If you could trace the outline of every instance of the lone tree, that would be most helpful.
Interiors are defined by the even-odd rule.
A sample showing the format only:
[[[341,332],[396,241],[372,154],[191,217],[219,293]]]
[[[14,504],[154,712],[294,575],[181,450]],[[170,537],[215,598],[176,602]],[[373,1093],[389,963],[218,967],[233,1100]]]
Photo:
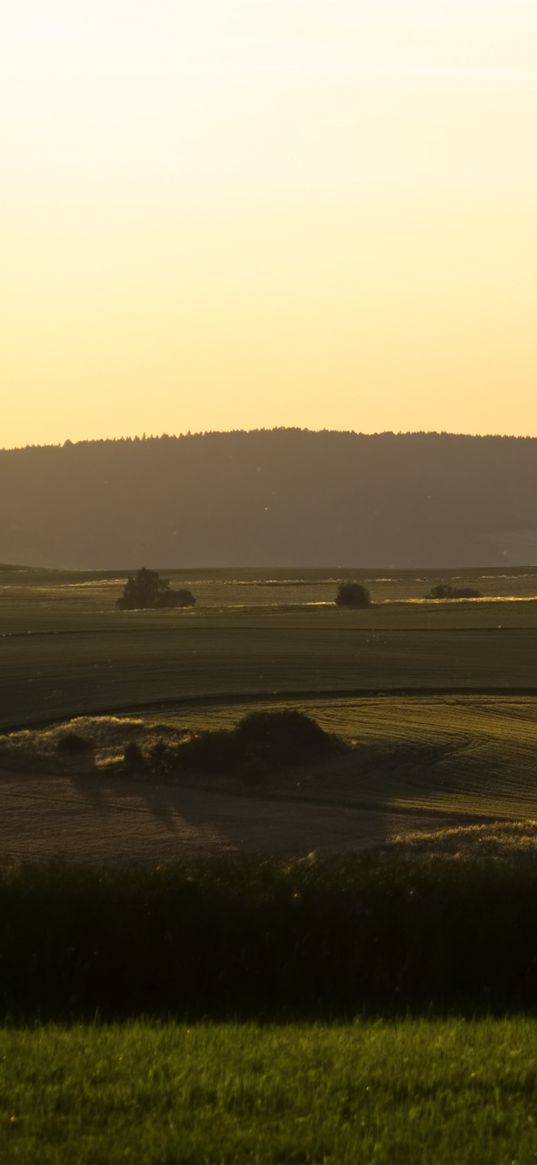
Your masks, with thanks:
[[[157,571],[142,568],[137,574],[128,578],[124,588],[123,594],[117,601],[117,608],[124,609],[171,608],[194,606],[196,601],[191,591],[186,589],[172,590],[168,579],[161,579]]]
[[[341,583],[339,586],[335,602],[339,606],[359,608],[368,607],[371,602],[370,593],[363,585],[354,581]]]

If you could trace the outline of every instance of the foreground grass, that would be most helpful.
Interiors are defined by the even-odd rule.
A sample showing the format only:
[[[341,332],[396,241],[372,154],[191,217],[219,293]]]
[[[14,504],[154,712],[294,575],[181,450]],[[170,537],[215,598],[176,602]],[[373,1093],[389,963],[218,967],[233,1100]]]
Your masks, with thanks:
[[[14,1163],[167,1162],[299,1162],[438,1163],[525,1163],[537,1158],[537,1021],[520,1018],[508,1021],[401,1021],[393,1024],[357,1022],[340,1026],[150,1025],[50,1027],[0,1031],[0,1161]]]

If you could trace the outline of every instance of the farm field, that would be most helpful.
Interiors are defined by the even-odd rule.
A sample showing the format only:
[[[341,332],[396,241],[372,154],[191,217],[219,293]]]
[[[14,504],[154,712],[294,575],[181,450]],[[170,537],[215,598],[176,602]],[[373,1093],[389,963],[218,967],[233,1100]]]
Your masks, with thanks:
[[[180,858],[241,855],[294,856],[313,851],[319,854],[356,852],[382,844],[404,832],[439,828],[459,818],[365,807],[327,804],[325,798],[307,805],[298,797],[288,798],[234,796],[224,791],[177,787],[159,783],[72,775],[71,778],[0,771],[0,866],[15,862],[52,859],[57,856],[91,863],[172,861]]]
[[[355,693],[451,691],[536,691],[537,629],[494,631],[375,631],[305,628],[282,624],[276,629],[239,623],[233,627],[186,627],[180,630],[77,633],[5,639],[0,645],[2,664],[0,676],[0,728],[55,720],[81,714],[132,709],[166,701],[173,703],[245,699],[249,697]]]
[[[354,744],[352,753],[306,773],[296,772],[290,788],[289,775],[271,776],[263,787],[266,793],[343,805],[418,812],[503,817],[537,817],[537,697],[470,696],[446,697],[396,697],[388,695],[379,697],[300,700],[299,707],[318,722],[322,728]],[[155,714],[155,722],[198,729],[232,727],[252,706],[247,703],[235,706],[188,708],[177,714]],[[255,707],[272,707],[261,703]]]
[[[361,573],[375,602],[368,610],[343,610],[332,605],[338,572],[168,572],[174,583],[191,586],[199,601],[194,611],[116,611],[114,603],[121,590],[122,572],[77,574],[0,568],[0,752],[4,855],[82,849],[99,857],[129,850],[143,858],[185,850],[294,852],[304,849],[363,848],[415,827],[418,814],[425,829],[440,818],[537,818],[537,571],[442,572],[442,579],[487,590],[482,601],[424,602],[421,597],[440,577],[438,572]],[[139,720],[141,737],[147,728],[206,730],[233,726],[248,710],[299,706],[327,730],[353,743],[352,753],[308,772],[271,774],[256,791],[213,787],[173,790],[156,781],[149,786],[98,772],[83,773],[72,766],[43,775],[30,758],[39,758],[40,736],[29,736],[13,764],[11,729],[57,723],[76,717],[115,713]],[[122,752],[117,727],[107,752]]]
[[[301,700],[299,707],[326,729],[352,745],[351,751],[305,769],[268,773],[254,788],[219,777],[196,777],[186,783],[122,775],[109,769],[128,741],[154,739],[178,729],[231,729],[253,704],[154,709],[141,717],[79,718],[68,725],[94,744],[89,758],[63,758],[56,745],[65,727],[25,730],[0,737],[1,844],[3,861],[39,856],[84,854],[88,860],[171,859],[180,855],[256,853],[277,854],[326,853],[365,849],[414,830],[432,830],[464,820],[537,819],[537,697],[382,697],[359,699],[349,698]],[[276,706],[261,701],[255,709],[267,710]]]
[[[118,612],[114,605],[122,587],[120,577],[97,575],[80,576],[7,569],[0,571],[0,729],[91,713],[137,708],[164,702],[224,701],[251,697],[398,691],[537,691],[537,577],[525,570],[506,577],[491,571],[488,599],[456,602],[425,602],[419,597],[434,585],[436,575],[401,576],[387,581],[368,579],[375,605],[364,611],[341,610],[332,605],[337,578],[310,572],[316,577],[252,579],[248,571],[239,578],[226,578],[221,571],[173,579],[191,585],[199,601],[194,611]],[[444,572],[443,577],[476,582],[475,577]]]
[[[20,836],[28,833],[30,801],[37,811],[46,787],[59,815],[77,802],[80,829],[85,816],[99,807],[109,826],[120,806],[137,805],[136,825],[141,826],[140,805],[147,796],[156,805],[160,797],[162,817],[170,817],[181,835],[185,797],[198,797],[202,802],[207,826],[211,826],[211,792],[214,798],[212,827],[215,845],[219,846],[219,800],[231,792],[240,797],[234,811],[241,816],[243,843],[251,846],[263,840],[258,824],[276,799],[288,802],[287,811],[273,805],[271,812],[287,812],[289,825],[280,835],[279,851],[292,833],[292,819],[302,820],[305,848],[316,848],[320,838],[316,825],[309,840],[304,832],[303,803],[339,809],[373,810],[392,815],[387,835],[393,835],[398,814],[453,814],[471,818],[537,818],[537,697],[384,697],[304,699],[297,705],[326,731],[342,738],[352,749],[321,764],[264,775],[261,784],[248,787],[220,776],[191,778],[190,788],[160,781],[154,774],[149,784],[111,770],[128,742],[164,739],[175,732],[232,729],[253,707],[258,711],[297,706],[296,701],[203,705],[171,711],[168,705],[135,715],[82,718],[51,728],[26,729],[0,736],[0,786],[3,808],[3,839],[6,843],[7,816],[19,807],[26,816],[20,823]],[[64,757],[56,745],[66,728],[81,734],[94,746],[89,757]],[[349,845],[363,833],[357,819],[346,818],[348,828],[338,834]],[[268,850],[274,843],[274,834],[268,828],[264,838]],[[372,820],[372,837],[380,835]],[[16,819],[11,832],[17,835]]]
[[[535,1113],[537,1102],[537,1020],[517,1018],[468,1022],[453,1020],[271,1025],[148,1024],[51,1026],[0,1030],[1,1081],[0,1161],[14,1165],[58,1163],[198,1161],[258,1163],[264,1161],[350,1163],[447,1163],[505,1165],[533,1160],[537,1153]]]

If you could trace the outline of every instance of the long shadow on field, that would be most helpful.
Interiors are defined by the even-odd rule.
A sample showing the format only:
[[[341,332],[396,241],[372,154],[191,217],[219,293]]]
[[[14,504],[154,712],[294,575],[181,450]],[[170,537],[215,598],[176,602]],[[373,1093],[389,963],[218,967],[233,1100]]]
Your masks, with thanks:
[[[121,857],[167,859],[193,853],[272,853],[343,852],[382,843],[394,828],[383,808],[328,803],[321,797],[309,801],[301,799],[299,790],[289,782],[284,796],[259,789],[252,793],[199,786],[126,780],[122,778],[96,781],[74,776],[69,780],[81,804],[87,806],[88,814],[82,829],[81,845],[85,834],[91,843],[87,850],[95,854],[95,833],[100,831],[100,848]]]
[[[100,816],[107,817],[116,816],[124,803],[130,809],[137,808],[142,811],[146,811],[154,818],[164,825],[171,832],[177,832],[177,814],[180,810],[176,803],[177,790],[164,785],[127,781],[120,779],[110,780],[97,778],[93,781],[86,776],[72,774],[69,778],[74,789]]]

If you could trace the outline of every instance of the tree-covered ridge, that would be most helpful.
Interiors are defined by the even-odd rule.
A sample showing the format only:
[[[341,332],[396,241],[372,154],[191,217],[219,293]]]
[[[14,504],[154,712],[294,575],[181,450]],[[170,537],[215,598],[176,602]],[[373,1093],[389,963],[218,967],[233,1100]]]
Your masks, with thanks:
[[[0,452],[0,561],[76,567],[138,566],[141,561],[171,566],[272,566],[377,565],[382,567],[516,564],[534,560],[537,553],[537,438],[477,437],[433,433],[363,435],[352,432],[275,429],[81,442]]]

